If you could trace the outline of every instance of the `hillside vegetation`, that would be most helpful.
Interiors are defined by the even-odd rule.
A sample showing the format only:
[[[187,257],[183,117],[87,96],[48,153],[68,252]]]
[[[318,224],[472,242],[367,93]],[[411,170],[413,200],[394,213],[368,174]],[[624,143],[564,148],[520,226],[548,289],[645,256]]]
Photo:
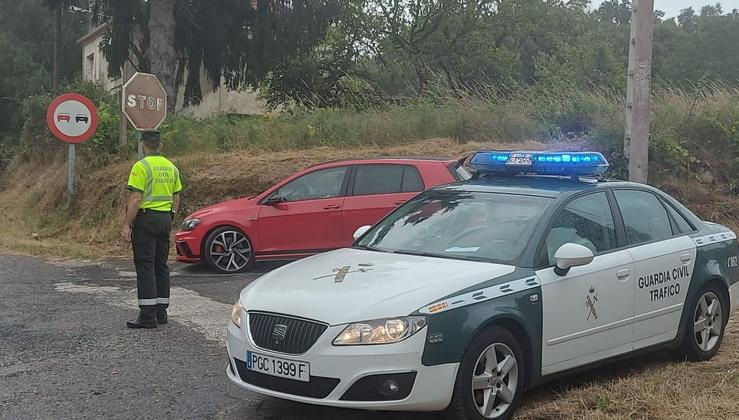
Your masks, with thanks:
[[[183,197],[183,213],[232,197],[254,195],[294,171],[322,161],[341,158],[388,155],[461,157],[475,149],[498,147],[513,149],[537,148],[554,149],[595,149],[604,152],[612,164],[611,177],[626,177],[621,147],[623,132],[623,102],[619,95],[603,92],[525,90],[514,96],[505,96],[490,88],[482,88],[475,97],[455,91],[400,106],[378,107],[363,111],[327,109],[243,118],[222,116],[204,122],[176,116],[163,124],[164,152],[179,165],[186,187]],[[132,134],[128,152],[116,152],[118,113],[111,104],[113,99],[89,86],[81,85],[77,88],[98,101],[102,121],[96,137],[79,148],[78,198],[75,206],[67,209],[64,198],[66,177],[65,146],[49,136],[40,110],[51,97],[39,97],[31,104],[21,139],[21,151],[1,179],[0,210],[12,220],[11,227],[0,235],[0,246],[53,254],[109,255],[127,252],[116,244],[116,235],[123,211],[126,174],[134,159],[135,138]],[[739,181],[739,90],[724,86],[713,86],[698,90],[662,89],[653,97],[650,182],[683,200],[702,217],[736,227],[739,204],[735,194]],[[61,244],[74,244],[73,251]]]

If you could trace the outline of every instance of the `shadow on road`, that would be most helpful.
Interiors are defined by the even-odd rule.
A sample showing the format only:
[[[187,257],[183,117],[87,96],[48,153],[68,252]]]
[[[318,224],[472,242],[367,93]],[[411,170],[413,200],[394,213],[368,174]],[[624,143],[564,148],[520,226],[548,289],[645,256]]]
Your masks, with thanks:
[[[226,278],[230,276],[234,277],[248,275],[261,275],[292,262],[290,261],[278,261],[276,262],[257,262],[251,269],[244,273],[228,274],[220,274],[216,273],[205,264],[190,264],[176,263],[172,264],[172,268],[181,275],[213,277],[221,277]]]

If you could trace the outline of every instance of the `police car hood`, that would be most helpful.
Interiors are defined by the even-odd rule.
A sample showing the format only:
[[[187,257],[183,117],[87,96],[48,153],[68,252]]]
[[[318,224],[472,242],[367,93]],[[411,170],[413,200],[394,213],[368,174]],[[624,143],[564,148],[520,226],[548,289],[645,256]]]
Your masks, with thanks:
[[[263,276],[245,288],[241,294],[241,301],[247,311],[266,311],[313,319],[334,325],[357,321],[396,316],[408,315],[430,303],[464,288],[513,272],[514,266],[497,264],[398,254],[355,249],[343,249],[307,258],[282,267]]]

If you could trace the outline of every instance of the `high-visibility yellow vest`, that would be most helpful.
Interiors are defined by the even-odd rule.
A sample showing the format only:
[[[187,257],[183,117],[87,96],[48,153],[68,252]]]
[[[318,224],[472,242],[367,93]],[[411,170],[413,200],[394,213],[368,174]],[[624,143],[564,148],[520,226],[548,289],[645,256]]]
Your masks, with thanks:
[[[172,210],[172,204],[174,195],[182,191],[182,185],[177,167],[164,157],[158,154],[149,154],[134,164],[131,170],[128,181],[127,188],[132,191],[139,191],[142,195],[142,199],[140,205],[140,209],[148,209],[167,212]]]

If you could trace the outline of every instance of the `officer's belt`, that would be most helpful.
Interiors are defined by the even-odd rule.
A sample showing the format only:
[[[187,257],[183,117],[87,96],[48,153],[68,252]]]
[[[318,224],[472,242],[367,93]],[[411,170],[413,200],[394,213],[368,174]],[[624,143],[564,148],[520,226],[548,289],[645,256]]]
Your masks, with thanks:
[[[163,213],[167,214],[171,213],[170,211],[166,211],[149,209],[139,209],[138,214],[155,213]]]

